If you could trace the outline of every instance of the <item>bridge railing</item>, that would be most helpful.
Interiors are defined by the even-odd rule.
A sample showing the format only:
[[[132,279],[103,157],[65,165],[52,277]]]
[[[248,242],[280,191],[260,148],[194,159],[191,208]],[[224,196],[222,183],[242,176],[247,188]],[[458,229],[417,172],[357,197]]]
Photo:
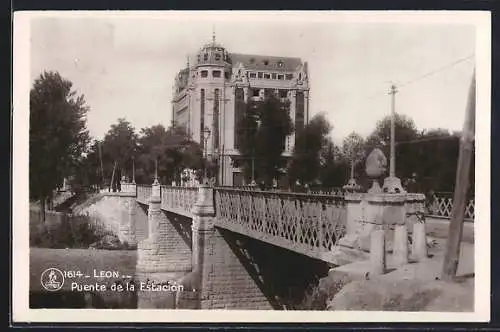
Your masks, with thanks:
[[[447,192],[438,192],[431,196],[427,203],[428,216],[432,217],[445,218],[450,218],[453,206],[453,193]],[[470,221],[474,221],[474,198],[469,198],[466,203],[464,219]]]
[[[149,200],[152,194],[152,186],[150,185],[137,185],[136,189],[137,191],[137,201],[140,203],[145,204],[149,204]]]
[[[321,258],[322,254],[330,251],[337,244],[337,240],[345,234],[346,218],[346,210],[343,196],[293,193],[234,189],[226,188],[215,188],[216,226],[242,234],[316,258]]]
[[[342,187],[335,187],[331,188],[320,188],[318,189],[314,188],[309,191],[309,193],[317,195],[329,195],[340,196],[344,196],[345,192]]]
[[[173,212],[186,216],[191,217],[192,215],[191,210],[192,210],[197,199],[198,191],[198,187],[191,187],[171,186],[161,185],[161,208],[165,210]]]

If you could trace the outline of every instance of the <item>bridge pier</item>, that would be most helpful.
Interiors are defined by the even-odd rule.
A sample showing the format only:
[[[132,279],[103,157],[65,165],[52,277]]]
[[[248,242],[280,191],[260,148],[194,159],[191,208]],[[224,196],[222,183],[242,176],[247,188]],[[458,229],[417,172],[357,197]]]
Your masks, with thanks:
[[[197,308],[202,309],[272,309],[272,305],[257,282],[255,276],[250,275],[235,251],[224,236],[223,230],[216,227],[213,190],[210,186],[201,185],[199,191],[199,197],[192,211],[193,215],[192,235],[193,243],[193,273],[191,279],[197,291]]]
[[[168,284],[174,286],[171,291],[155,291],[145,290],[143,292],[139,286],[138,299],[138,308],[175,308],[177,290],[181,284],[181,280],[187,273],[191,271],[191,248],[182,238],[166,215],[161,209],[161,193],[160,185],[156,180],[152,187],[152,194],[149,201],[148,218],[148,237],[138,244],[138,250],[136,272],[136,276],[139,282],[144,286],[156,286],[162,284]]]
[[[125,242],[133,246],[137,245],[136,228],[136,210],[137,206],[136,197],[136,184],[127,184],[122,186],[122,190],[120,193],[120,199],[121,203],[124,207],[120,221],[118,233],[121,242]]]

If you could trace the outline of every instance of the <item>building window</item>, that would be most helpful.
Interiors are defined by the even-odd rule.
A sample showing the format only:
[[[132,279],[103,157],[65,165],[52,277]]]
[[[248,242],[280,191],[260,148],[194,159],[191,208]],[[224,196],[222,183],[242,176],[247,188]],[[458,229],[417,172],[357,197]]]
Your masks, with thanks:
[[[286,80],[292,80],[293,78],[293,74],[286,74]]]
[[[264,91],[264,95],[267,97],[273,95],[275,95],[275,89],[265,89]]]
[[[204,142],[204,134],[203,132],[205,124],[204,125],[205,107],[205,91],[206,90],[202,89],[200,91],[200,143],[203,144]]]
[[[277,75],[276,73],[272,73],[271,75],[272,79],[276,79]]]
[[[250,72],[249,77],[252,78],[256,78],[256,73],[254,72]]]
[[[270,79],[270,74],[266,73],[264,73],[264,79]]]
[[[235,105],[234,124],[234,128],[238,128],[239,124],[242,120],[244,116],[246,106],[244,98],[244,90],[241,88],[236,88],[235,93]],[[234,137],[233,135],[234,142],[234,146],[235,148],[239,148],[240,138],[241,133],[237,130],[234,130]]]
[[[284,79],[284,75],[280,74],[278,74],[277,77],[278,80],[283,80]]]
[[[263,62],[266,67],[269,63],[269,61],[268,60],[264,60]]]
[[[219,61],[221,57],[220,53],[216,53],[215,56],[215,60],[218,61]]]
[[[204,78],[208,77],[208,71],[206,70],[202,70],[201,73],[201,77]]]
[[[208,55],[206,52],[204,55],[204,61],[207,61],[208,59]]]
[[[288,91],[283,89],[281,89],[280,88],[279,93],[280,98],[287,98],[288,94]]]
[[[259,97],[260,93],[260,89],[252,89],[252,96],[255,97]]]
[[[304,119],[305,103],[304,93],[302,91],[298,91],[296,94],[296,100],[295,121],[295,134],[296,132],[295,141],[295,146],[297,143],[297,138],[302,130],[303,130],[305,123]]]
[[[263,78],[263,73],[262,72],[258,72],[258,78],[261,79]]]
[[[219,146],[219,89],[215,89],[214,92],[214,99],[213,120],[213,141],[214,147],[216,150]]]
[[[230,77],[230,73],[228,72],[226,72],[224,73],[225,79],[229,79]]]
[[[217,70],[213,70],[215,71],[212,71],[212,74],[214,78],[220,78],[221,76],[221,71]]]

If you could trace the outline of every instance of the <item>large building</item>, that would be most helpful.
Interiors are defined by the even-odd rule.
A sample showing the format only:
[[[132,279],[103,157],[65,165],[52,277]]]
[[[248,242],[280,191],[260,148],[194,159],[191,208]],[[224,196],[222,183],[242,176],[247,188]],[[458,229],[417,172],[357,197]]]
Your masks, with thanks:
[[[229,186],[247,184],[240,170],[232,163],[239,153],[235,146],[237,121],[244,110],[244,102],[251,98],[263,99],[265,94],[271,91],[281,98],[290,102],[290,116],[297,131],[307,123],[309,118],[309,88],[307,62],[303,62],[300,58],[230,53],[222,46],[216,43],[214,35],[212,42],[205,45],[198,51],[195,64],[189,64],[176,75],[172,103],[172,118],[176,125],[184,126],[193,139],[205,147],[205,141],[203,132],[205,127],[211,131],[206,144],[206,153],[209,158],[218,158],[219,167],[218,184]],[[284,156],[292,155],[296,135],[292,134],[286,140]]]

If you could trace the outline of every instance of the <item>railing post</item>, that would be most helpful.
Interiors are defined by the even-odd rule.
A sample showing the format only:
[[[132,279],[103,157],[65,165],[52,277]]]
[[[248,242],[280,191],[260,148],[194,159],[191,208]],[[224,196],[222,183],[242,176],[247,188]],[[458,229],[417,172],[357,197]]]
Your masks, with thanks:
[[[267,233],[267,224],[266,207],[268,207],[267,201],[266,201],[267,199],[265,195],[262,195],[261,202],[261,206],[260,208],[262,212],[261,219],[262,217],[262,231],[264,234]]]
[[[201,184],[198,191],[197,199],[192,210],[193,219],[192,228],[192,263],[195,288],[197,289],[199,298],[198,297],[199,307],[203,300],[208,298],[210,289],[206,286],[211,282],[208,281],[210,268],[208,259],[211,252],[211,244],[210,239],[214,233],[215,209],[213,203],[213,188],[205,184]]]
[[[155,240],[157,236],[158,228],[158,223],[159,221],[156,215],[161,212],[161,188],[159,182],[155,180],[152,186],[151,196],[149,199],[148,222],[149,220],[149,237],[151,240]]]
[[[318,245],[320,252],[324,247],[324,236],[323,223],[325,219],[324,218],[323,208],[325,204],[322,202],[320,202],[319,206],[320,208],[318,222],[318,239],[319,247]],[[328,250],[331,248],[327,248]]]

